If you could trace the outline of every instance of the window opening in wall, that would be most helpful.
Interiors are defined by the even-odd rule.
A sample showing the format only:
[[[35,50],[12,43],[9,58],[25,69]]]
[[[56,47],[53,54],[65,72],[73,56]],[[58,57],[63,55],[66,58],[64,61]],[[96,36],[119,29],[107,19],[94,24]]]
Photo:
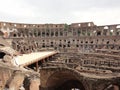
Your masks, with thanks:
[[[67,42],[70,43],[70,41]]]
[[[53,44],[53,42],[50,43]]]
[[[53,44],[51,44],[51,47],[53,47]]]
[[[93,42],[94,41],[91,41],[91,45]]]
[[[107,41],[107,44],[109,44],[109,41]]]
[[[51,47],[53,47],[53,42],[51,42]]]
[[[70,47],[70,44],[68,44],[68,47]]]
[[[16,37],[18,35],[14,34],[13,36]]]
[[[116,42],[116,39],[114,39],[114,42]]]
[[[88,43],[88,41],[84,42],[87,43]]]
[[[116,35],[119,35],[119,32],[117,30]]]
[[[83,43],[83,41],[80,42]]]
[[[103,31],[103,35],[107,35],[107,30],[104,29]]]
[[[37,31],[34,31],[34,34],[37,38]]]
[[[113,46],[112,44],[111,49],[114,49],[114,45]]]
[[[63,32],[60,32],[60,36],[63,36]]]
[[[100,36],[101,34],[101,32],[99,30],[97,33],[97,36]]]
[[[44,49],[45,45],[44,42],[42,46]]]
[[[67,45],[63,45],[63,48],[67,47],[65,46]]]
[[[4,59],[3,58],[6,54],[4,52],[0,52],[0,59]]]
[[[79,47],[79,45],[76,45],[76,47]]]
[[[55,33],[51,32],[51,36],[54,36],[54,34]]]
[[[42,36],[44,37],[45,36],[45,32],[42,32]]]
[[[49,33],[46,33],[47,36],[49,36]]]
[[[38,32],[38,36],[41,36],[41,32]]]
[[[58,32],[55,32],[55,36],[58,36]]]
[[[59,43],[59,47],[62,47],[61,43],[60,45]]]

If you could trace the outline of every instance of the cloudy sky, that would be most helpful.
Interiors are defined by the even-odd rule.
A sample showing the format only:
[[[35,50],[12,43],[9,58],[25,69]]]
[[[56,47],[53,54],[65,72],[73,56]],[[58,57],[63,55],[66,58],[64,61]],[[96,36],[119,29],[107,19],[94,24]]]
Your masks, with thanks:
[[[78,22],[87,22],[92,21],[96,24],[98,25],[115,24],[120,24],[120,0],[0,0],[0,21],[9,21],[13,22],[32,23],[69,23],[67,24]]]

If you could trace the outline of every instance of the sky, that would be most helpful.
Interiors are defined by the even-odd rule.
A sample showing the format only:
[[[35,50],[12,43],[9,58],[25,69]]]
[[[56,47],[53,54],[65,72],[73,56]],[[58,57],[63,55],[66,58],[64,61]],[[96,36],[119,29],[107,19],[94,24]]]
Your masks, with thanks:
[[[0,0],[0,21],[4,21],[22,23],[40,24],[49,23],[56,23],[54,24],[61,23],[68,23],[66,24],[85,22],[93,22],[97,25],[103,25],[116,24],[120,24],[120,0]]]

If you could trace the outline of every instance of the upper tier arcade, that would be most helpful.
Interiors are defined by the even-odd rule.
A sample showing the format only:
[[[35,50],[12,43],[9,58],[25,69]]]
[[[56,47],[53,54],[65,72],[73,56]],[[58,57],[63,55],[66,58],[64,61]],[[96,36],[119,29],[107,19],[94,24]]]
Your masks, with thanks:
[[[73,23],[69,25],[64,23],[62,24],[32,24],[18,23],[4,22],[0,22],[0,32],[1,30],[4,34],[4,38],[7,39],[9,39],[10,44],[12,45],[14,49],[23,53],[28,52],[34,51],[38,51],[42,49],[48,49],[50,48],[64,52],[71,52],[75,51],[80,52],[90,52],[95,50],[96,49],[107,49],[120,50],[120,24],[106,25],[98,26],[91,22]]]

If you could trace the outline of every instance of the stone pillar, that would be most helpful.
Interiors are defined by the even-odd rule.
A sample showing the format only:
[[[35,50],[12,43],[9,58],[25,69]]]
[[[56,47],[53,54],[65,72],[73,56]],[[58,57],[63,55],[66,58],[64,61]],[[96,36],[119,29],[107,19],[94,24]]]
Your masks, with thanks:
[[[44,30],[42,28],[41,33],[41,39],[43,36],[42,35]]]
[[[40,79],[38,78],[32,78],[30,81],[30,85],[29,90],[39,90],[40,84]]]
[[[55,30],[53,30],[53,37],[55,37]]]
[[[14,72],[10,79],[8,81],[6,85],[6,86],[8,89],[9,90],[19,90],[22,85],[24,80],[24,76],[25,76],[21,71],[18,71]]]
[[[80,31],[81,31],[80,36],[83,36],[82,32],[82,28]]]
[[[43,37],[47,37],[46,32],[47,34],[46,27],[45,30],[45,36]]]
[[[103,35],[104,29],[102,29],[101,34],[102,37]]]
[[[49,37],[51,37],[51,27],[49,30]]]

